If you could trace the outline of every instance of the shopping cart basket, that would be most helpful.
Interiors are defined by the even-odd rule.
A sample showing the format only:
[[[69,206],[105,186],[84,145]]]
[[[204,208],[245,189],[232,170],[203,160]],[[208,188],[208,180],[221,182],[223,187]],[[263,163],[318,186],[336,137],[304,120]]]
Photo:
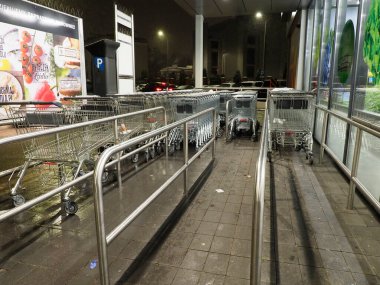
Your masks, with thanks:
[[[280,147],[290,146],[297,150],[303,149],[310,164],[313,164],[313,155],[312,151],[313,141],[313,137],[312,133],[314,124],[315,104],[315,97],[313,93],[290,89],[275,89],[270,91],[269,102],[269,131],[268,154],[269,161],[272,157],[272,149],[276,149]]]
[[[175,119],[179,120],[212,107],[215,108],[218,114],[219,106],[220,97],[218,92],[199,92],[198,93],[178,94],[178,93],[169,97],[175,112]],[[188,123],[188,143],[195,143],[195,148],[198,149],[208,141],[212,136],[212,124],[213,120],[211,112],[201,116],[194,120],[193,120]],[[183,141],[182,135],[183,131],[179,128],[173,129],[169,135],[169,150],[173,152],[175,148],[178,149]],[[220,119],[217,122],[217,132],[220,128]]]
[[[227,103],[226,124],[226,141],[231,141],[239,133],[249,133],[252,140],[257,140],[258,136],[258,132],[259,124],[257,120],[256,108],[257,96],[257,91],[240,91],[232,94],[232,99]]]
[[[23,180],[27,171],[34,161],[39,163],[31,169],[35,172],[42,171],[39,176],[41,188],[48,190],[66,183],[73,180],[84,172],[93,168],[99,149],[103,147],[114,139],[112,124],[108,123],[102,123],[57,133],[54,135],[42,136],[23,142],[22,146],[25,158],[25,162],[19,173],[15,184],[12,188],[11,183],[14,173],[9,177],[10,187],[10,192],[14,205],[18,206],[24,203],[25,199],[19,192],[22,187]],[[28,133],[53,127],[65,124],[67,118],[79,118],[78,113],[74,117],[67,114],[64,108],[51,107],[47,108],[41,108],[39,104],[25,105],[11,105],[6,108],[8,115],[14,122],[18,133]],[[69,214],[74,214],[78,208],[75,202],[70,200],[71,187],[62,193],[62,201],[65,211]],[[80,120],[85,122],[88,118]]]

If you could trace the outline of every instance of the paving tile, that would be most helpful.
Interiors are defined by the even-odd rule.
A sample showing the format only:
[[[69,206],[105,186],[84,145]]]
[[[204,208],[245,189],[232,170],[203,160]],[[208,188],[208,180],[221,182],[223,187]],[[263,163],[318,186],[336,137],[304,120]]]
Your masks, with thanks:
[[[302,284],[319,285],[328,285],[332,284],[328,281],[327,272],[322,268],[318,268],[310,266],[305,266],[301,265],[300,267],[302,280]]]
[[[223,275],[219,275],[210,273],[202,272],[199,280],[198,285],[222,285],[224,284],[225,276]]]
[[[297,249],[296,245],[284,244],[278,244],[278,248],[277,246],[278,252],[278,259],[280,262],[284,262],[298,264],[299,262],[298,260]]]
[[[352,273],[353,277],[355,281],[355,284],[360,285],[376,285],[380,284],[380,278],[374,275],[368,275],[357,273]]]
[[[181,265],[182,268],[194,270],[202,270],[208,254],[207,252],[194,250],[189,250],[185,256],[185,257]]]
[[[236,228],[236,226],[231,224],[220,224],[222,223],[218,224],[215,234],[216,236],[229,237],[234,237]]]
[[[323,267],[323,265],[321,257],[318,249],[314,248],[304,247],[299,247],[298,245],[297,250],[297,255],[299,260],[299,264],[302,265],[310,267]]]
[[[351,272],[361,273],[366,274],[375,274],[372,270],[365,256],[363,255],[351,253],[345,253],[344,251],[343,255],[348,266]]]
[[[251,255],[251,246],[252,242],[250,240],[238,239],[233,239],[233,242],[231,251],[231,255],[238,256],[246,257],[250,257]]]
[[[234,194],[230,195],[229,196],[227,200],[227,203],[239,203],[239,205],[242,201],[243,197],[242,195],[232,195]]]
[[[212,222],[219,222],[219,221],[221,217],[223,212],[220,211],[208,210],[205,214],[203,218],[203,221]]]
[[[250,283],[250,281],[246,279],[236,278],[237,277],[226,276],[225,278],[224,285],[249,285]]]
[[[263,260],[269,260],[276,261],[277,259],[276,255],[275,254],[275,248],[274,243],[268,242],[263,242],[262,257]]]
[[[188,248],[190,245],[193,239],[194,235],[194,233],[184,232],[175,232],[175,234],[169,236],[169,238],[167,242],[170,245],[176,247]]]
[[[210,252],[213,252],[225,254],[230,254],[233,240],[232,238],[222,237],[215,236],[213,240],[211,245]]]
[[[195,234],[193,239],[191,243],[189,248],[194,250],[209,251],[210,247],[212,242],[213,236],[208,235],[196,234]]]
[[[277,270],[278,263],[274,261],[263,260],[261,266],[261,282],[276,284],[277,272],[276,274]]]
[[[294,236],[293,231],[289,230],[284,230],[278,229],[277,232],[277,242],[280,244],[295,244],[295,240]]]
[[[230,256],[225,254],[213,253],[209,253],[204,267],[204,271],[207,272],[217,274],[225,275],[227,270],[228,265]]]
[[[251,240],[252,234],[252,227],[244,226],[237,225],[235,233],[234,238],[241,239],[246,239]]]
[[[279,284],[285,284],[294,285],[296,284],[303,285],[303,284],[300,267],[298,264],[292,264],[281,262],[277,265],[279,266]]]
[[[367,238],[363,236],[364,237],[357,237],[356,239],[358,243],[360,248],[363,252],[365,254],[369,256],[380,256],[380,242],[376,240],[370,239]]]
[[[151,264],[153,265],[149,266],[142,278],[141,283],[142,284],[172,284],[172,280],[173,281],[175,276],[178,269],[174,267],[156,264]]]
[[[339,285],[355,284],[355,282],[351,273],[351,272],[335,270],[326,269],[326,271],[330,284]]]
[[[367,256],[368,263],[369,263],[373,271],[380,277],[380,257],[374,256]]]
[[[357,253],[361,254],[362,253],[362,249],[360,247],[359,243],[357,239],[351,237],[339,236],[335,236],[335,238],[340,247],[342,252],[346,252]]]
[[[224,202],[220,202],[212,201],[209,206],[208,209],[211,210],[211,209],[217,211],[223,211],[224,207],[225,207],[225,203]]]
[[[241,209],[241,204],[239,203],[230,203],[228,201],[225,205],[223,212],[224,210],[224,212],[235,213],[239,213]]]
[[[315,234],[315,236],[314,236],[316,240],[318,248],[323,249],[334,250],[339,251],[341,250],[341,246],[340,245],[335,238],[335,236],[331,235]]]
[[[230,259],[228,266],[227,275],[228,276],[236,277],[244,279],[249,279],[250,275],[250,258],[234,256],[231,256]]]
[[[167,245],[163,245],[154,255],[152,258],[152,261],[158,263],[168,265],[179,266],[177,265],[181,264],[187,252],[187,248],[173,246]]]
[[[217,223],[209,222],[202,221],[200,224],[198,230],[197,228],[197,233],[199,234],[214,235],[217,227],[218,225]]]
[[[334,270],[350,271],[341,252],[321,249],[319,251],[321,256],[324,268]]]
[[[181,285],[194,285],[198,284],[198,281],[200,277],[200,272],[198,271],[189,270],[185,269],[179,269],[177,272],[172,284]]]
[[[232,224],[236,225],[239,217],[239,214],[235,213],[223,212],[222,217],[221,215],[220,223],[231,224]]]

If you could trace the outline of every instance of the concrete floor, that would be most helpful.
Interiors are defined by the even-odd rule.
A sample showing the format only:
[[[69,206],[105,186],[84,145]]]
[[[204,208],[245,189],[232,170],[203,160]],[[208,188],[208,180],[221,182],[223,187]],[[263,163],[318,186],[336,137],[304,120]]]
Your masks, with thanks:
[[[289,151],[275,154],[272,164],[267,163],[267,183],[263,249],[262,284],[380,284],[380,225],[379,218],[360,197],[356,197],[354,210],[346,210],[348,183],[327,157],[322,164],[306,165],[303,153]],[[124,272],[183,195],[183,182],[180,178],[151,208],[142,215],[120,236],[109,247],[110,274],[112,283],[133,284],[249,284],[249,270],[250,266],[254,172],[259,143],[253,143],[241,137],[228,144],[221,140],[217,140],[217,156],[215,166],[209,178],[184,214],[154,253],[128,278],[123,277]],[[58,198],[42,204],[26,212],[0,224],[0,284],[99,284],[93,205],[91,191],[79,192],[78,199],[80,208],[76,216],[61,215]],[[113,190],[105,193],[107,232],[114,226],[171,174],[182,161],[182,156],[176,155],[169,160],[161,159],[156,162],[145,165],[124,183],[123,191]],[[201,158],[191,172],[192,182],[199,176],[199,170],[211,159],[209,154]],[[0,190],[0,207],[6,207],[4,190]]]

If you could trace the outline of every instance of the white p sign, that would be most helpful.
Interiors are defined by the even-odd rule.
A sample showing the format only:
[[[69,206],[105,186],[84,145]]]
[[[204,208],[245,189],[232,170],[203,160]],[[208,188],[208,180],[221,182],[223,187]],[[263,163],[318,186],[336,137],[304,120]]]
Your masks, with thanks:
[[[96,67],[96,69],[98,69],[100,71],[104,71],[105,66],[104,63],[104,58],[102,57],[95,57],[94,59],[94,63]]]

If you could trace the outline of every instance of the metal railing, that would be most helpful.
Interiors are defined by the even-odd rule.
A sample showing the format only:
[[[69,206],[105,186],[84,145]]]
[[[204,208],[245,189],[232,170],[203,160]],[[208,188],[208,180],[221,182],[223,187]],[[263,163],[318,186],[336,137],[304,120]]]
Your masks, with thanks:
[[[100,278],[101,284],[109,284],[109,278],[107,252],[107,246],[124,230],[172,183],[183,173],[184,177],[184,195],[187,195],[187,170],[190,164],[194,162],[211,144],[212,146],[212,160],[215,156],[216,113],[215,108],[210,108],[201,112],[160,128],[109,148],[104,151],[98,161],[94,175],[94,188],[95,218],[96,226],[99,263]],[[170,130],[183,124],[184,140],[184,164],[163,184],[156,190],[128,216],[107,235],[105,229],[104,207],[103,202],[102,179],[102,175],[106,167],[113,165],[114,161],[107,163],[112,156],[117,155],[132,145],[135,145],[141,142],[168,132]],[[213,116],[213,129],[212,136],[208,142],[195,154],[189,159],[188,152],[188,122],[198,117],[211,112]],[[124,160],[135,153],[131,152],[119,157],[118,160]],[[119,188],[122,182],[119,179]],[[139,149],[147,147],[146,144]]]
[[[320,147],[320,163],[323,161],[324,151],[326,151],[349,178],[350,180],[350,184],[347,202],[347,209],[353,209],[354,203],[355,188],[358,188],[368,201],[372,204],[376,211],[380,213],[380,204],[378,200],[374,198],[370,192],[360,181],[357,176],[362,142],[362,136],[363,132],[368,133],[380,139],[380,131],[374,125],[374,128],[365,125],[365,122],[359,118],[354,117],[351,119],[345,117],[330,110],[328,110],[323,106],[316,106],[316,108],[324,113],[322,129],[322,135]],[[345,122],[351,126],[356,127],[357,129],[354,147],[352,166],[352,170],[349,169],[334,153],[330,147],[326,144],[327,132],[327,128],[329,116],[333,116]]]
[[[258,160],[256,165],[255,176],[256,181],[254,194],[253,209],[253,219],[251,257],[250,280],[250,284],[253,285],[261,284],[261,272],[262,254],[263,232],[264,199],[266,165],[268,145],[268,111],[266,107],[264,117],[264,122],[262,127],[260,144],[260,148]]]
[[[23,141],[31,139],[54,134],[56,135],[60,133],[81,128],[95,124],[99,124],[113,121],[115,140],[116,142],[118,139],[118,121],[125,118],[138,115],[152,112],[162,110],[164,114],[164,123],[166,126],[167,122],[166,111],[164,107],[157,107],[155,108],[147,109],[131,113],[124,114],[101,119],[95,120],[64,126],[38,131],[31,133],[27,133],[11,137],[0,139],[0,147],[6,144]],[[30,200],[21,205],[6,211],[2,211],[0,215],[0,222],[4,221],[9,218],[29,209],[46,200],[79,183],[84,181],[93,175],[94,171],[91,171],[69,182]],[[117,159],[118,167],[117,167],[120,172],[120,161]]]

